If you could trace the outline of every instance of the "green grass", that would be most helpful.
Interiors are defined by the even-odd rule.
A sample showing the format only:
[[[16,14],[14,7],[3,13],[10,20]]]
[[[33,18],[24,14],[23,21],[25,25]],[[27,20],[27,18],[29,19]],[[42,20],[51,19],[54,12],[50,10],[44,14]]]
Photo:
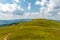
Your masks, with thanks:
[[[22,22],[18,24],[14,24],[9,26],[1,27],[0,30],[0,39],[2,36],[2,39],[1,40],[5,39],[3,38],[7,36],[7,34],[12,33],[12,34],[8,36],[7,40],[60,40],[60,23],[53,20],[39,19],[35,19],[27,22]]]

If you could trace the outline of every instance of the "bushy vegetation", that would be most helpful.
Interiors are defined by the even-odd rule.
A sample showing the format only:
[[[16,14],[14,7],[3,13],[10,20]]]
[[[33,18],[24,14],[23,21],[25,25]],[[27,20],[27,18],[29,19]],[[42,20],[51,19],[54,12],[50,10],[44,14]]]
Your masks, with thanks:
[[[60,23],[56,21],[52,20],[40,19],[34,19],[32,20],[31,20],[27,22],[21,22],[17,24],[7,25],[9,26],[0,27],[0,40],[2,40],[8,35],[9,35],[7,38],[7,40],[60,40]],[[12,33],[11,35],[8,34]]]

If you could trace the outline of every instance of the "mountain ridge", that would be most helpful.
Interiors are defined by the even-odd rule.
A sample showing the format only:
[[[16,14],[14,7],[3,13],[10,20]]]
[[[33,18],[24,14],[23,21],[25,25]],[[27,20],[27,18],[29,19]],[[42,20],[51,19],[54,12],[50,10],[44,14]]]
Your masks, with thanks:
[[[58,22],[54,20],[40,19],[33,19],[33,20],[21,22],[19,22],[15,24],[14,23],[11,25],[6,26],[4,27],[0,27],[0,38],[1,40],[5,39],[10,40],[60,40],[60,22]],[[11,32],[11,36],[10,34]]]

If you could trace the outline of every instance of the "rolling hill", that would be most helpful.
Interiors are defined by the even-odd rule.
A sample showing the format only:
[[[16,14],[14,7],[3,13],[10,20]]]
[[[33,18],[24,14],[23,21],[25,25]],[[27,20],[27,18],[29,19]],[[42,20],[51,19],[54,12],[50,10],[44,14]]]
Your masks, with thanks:
[[[60,40],[60,22],[58,22],[53,20],[41,19],[34,19],[32,20],[23,22],[13,23],[12,25],[8,25],[3,27],[0,27],[0,40]]]

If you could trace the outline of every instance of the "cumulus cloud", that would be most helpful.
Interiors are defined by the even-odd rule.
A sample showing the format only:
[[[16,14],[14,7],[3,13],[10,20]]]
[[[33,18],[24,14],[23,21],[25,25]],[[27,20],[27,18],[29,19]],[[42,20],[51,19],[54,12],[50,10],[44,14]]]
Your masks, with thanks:
[[[9,3],[5,4],[1,4],[0,2],[0,11],[7,12],[12,12],[16,9],[17,5],[18,4],[7,4]]]
[[[60,1],[60,0],[50,0],[49,2],[46,0],[42,0],[41,2],[37,0],[35,4],[38,5],[43,6],[41,7],[40,8],[40,12],[42,16],[42,17],[46,18],[50,19],[48,18],[58,20],[60,20],[56,18],[59,18],[60,16],[58,16],[60,13],[60,3],[59,5]],[[44,6],[45,5],[47,6]]]
[[[60,3],[59,5],[60,1],[60,0],[50,0],[50,2],[48,6],[48,10],[47,10],[49,14],[51,11],[51,14],[58,14],[60,11]]]
[[[24,10],[22,7],[18,6],[17,5],[17,9],[21,11],[25,11]]]
[[[60,20],[59,18],[60,16],[59,17],[60,7],[60,3],[59,5],[60,1],[60,0],[50,0],[50,2],[48,6],[48,11],[47,9],[48,13],[47,11],[48,15],[49,13],[53,15],[49,17],[55,17],[54,18],[56,20]],[[52,18],[52,19],[53,19],[53,18]]]
[[[13,1],[13,4],[8,4],[7,2],[6,4],[2,4],[2,3],[0,3],[0,19],[7,19],[7,20],[9,19],[10,20],[11,19],[12,20],[12,19],[27,19],[28,18],[29,19],[29,18],[35,19],[35,18],[48,18],[48,19],[56,19],[59,20],[59,17],[60,17],[60,4],[59,3],[60,3],[60,0],[51,0],[49,2],[47,0],[42,0],[41,2],[37,0],[36,0],[36,3],[34,5],[37,5],[37,6],[40,5],[40,8],[39,9],[41,10],[39,12],[26,12],[21,15],[19,15],[20,12],[24,12],[26,10],[21,7],[21,5],[18,5],[19,0],[15,0]],[[33,5],[32,3],[29,3],[27,4],[28,6],[27,9],[30,10],[32,6],[31,5]],[[26,0],[23,1],[25,2]],[[16,14],[16,13],[18,13]],[[34,7],[34,6],[33,6]],[[14,14],[15,13],[15,14]],[[17,14],[18,14],[18,15]]]
[[[21,16],[16,14],[21,13],[19,11],[24,11],[24,10],[21,6],[14,2],[13,4],[9,4],[9,3],[4,4],[0,3],[0,21],[1,19],[6,20],[4,19],[8,20],[9,19],[10,20],[17,19],[21,18],[19,17]],[[20,10],[17,12],[15,13],[16,10]],[[15,0],[17,2],[20,0]]]
[[[17,9],[21,11],[25,10],[24,9],[16,4],[17,3],[11,4],[6,3],[8,4],[1,4],[0,2],[0,11],[7,12],[12,12],[16,10]]]
[[[37,0],[35,4],[38,5],[40,5],[42,3],[38,1]]]
[[[35,4],[38,5],[45,6],[43,5],[47,4],[48,1],[46,0],[42,0],[41,2],[37,0]]]
[[[11,20],[22,19],[33,19],[42,18],[42,17],[39,13],[35,12],[29,13],[31,12],[26,12],[28,13],[23,13],[25,14],[21,15],[9,14],[0,13],[0,20]]]
[[[20,15],[8,14],[6,14],[0,13],[0,20],[13,20],[20,19]]]
[[[16,0],[14,1],[18,3],[19,1],[20,0]]]
[[[48,5],[50,5],[48,1],[46,0],[42,0],[41,2],[37,0],[35,4],[36,5],[40,5],[41,6],[40,9],[40,13],[42,16],[43,17],[49,16],[53,15],[49,13],[48,15],[48,11],[51,10],[49,8],[50,6]],[[52,5],[52,2],[51,3]],[[48,8],[48,6],[49,6],[49,7]]]
[[[42,14],[41,16],[38,12],[28,12],[24,14],[23,17],[25,19],[33,19],[42,18]]]
[[[30,4],[29,2],[28,7],[27,9],[30,10],[31,8],[31,2]]]

